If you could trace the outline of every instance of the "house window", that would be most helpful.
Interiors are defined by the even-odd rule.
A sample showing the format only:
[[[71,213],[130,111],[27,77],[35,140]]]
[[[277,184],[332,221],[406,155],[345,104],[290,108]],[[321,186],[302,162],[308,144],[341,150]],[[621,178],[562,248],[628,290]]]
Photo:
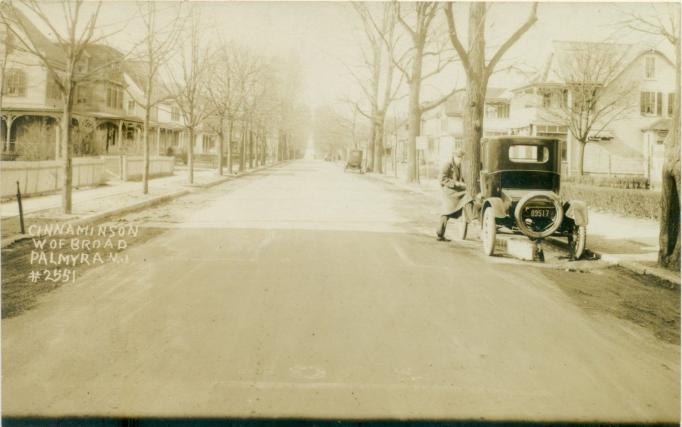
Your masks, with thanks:
[[[675,98],[675,93],[668,93],[668,115],[672,117],[674,108]]]
[[[550,108],[552,105],[552,96],[551,92],[547,91],[546,91],[542,93],[542,106],[545,108]]]
[[[651,56],[650,57],[646,57],[645,62],[645,78],[648,79],[654,79],[655,77],[655,57]]]
[[[74,89],[74,93],[73,97],[75,105],[82,104],[87,104],[89,97],[89,88],[86,86],[78,86]]]
[[[501,104],[497,104],[497,117],[500,118],[509,118],[509,104],[503,103],[499,103]]]
[[[61,98],[61,92],[57,84],[53,79],[49,79],[47,82],[46,91],[46,98],[49,100],[60,100]]]
[[[109,86],[107,89],[107,107],[115,109],[123,109],[123,94],[121,89],[117,87],[113,86]]]
[[[640,109],[642,115],[661,115],[662,105],[662,94],[654,92],[641,92],[640,97]]]
[[[174,121],[179,121],[180,117],[180,112],[178,107],[177,106],[173,106],[171,112],[171,120]]]
[[[9,69],[6,73],[4,92],[4,96],[25,96],[26,90],[26,79],[25,72],[21,70],[15,69]]]
[[[135,108],[135,101],[133,100],[129,100],[128,103],[128,111],[130,114],[134,114]]]

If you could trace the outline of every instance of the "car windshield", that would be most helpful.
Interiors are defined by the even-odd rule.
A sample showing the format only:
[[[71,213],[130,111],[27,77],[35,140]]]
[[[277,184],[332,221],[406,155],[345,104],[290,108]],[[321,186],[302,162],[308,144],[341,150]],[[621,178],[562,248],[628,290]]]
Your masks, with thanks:
[[[534,145],[513,145],[509,147],[509,158],[512,162],[523,163],[544,163],[548,161],[549,157],[549,151],[547,147]]]

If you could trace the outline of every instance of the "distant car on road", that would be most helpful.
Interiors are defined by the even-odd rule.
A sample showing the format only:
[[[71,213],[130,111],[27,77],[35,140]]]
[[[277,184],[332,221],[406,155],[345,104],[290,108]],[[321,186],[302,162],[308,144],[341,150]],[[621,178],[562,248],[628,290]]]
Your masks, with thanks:
[[[363,154],[362,150],[350,150],[349,157],[344,169],[344,171],[353,170],[363,173],[362,166]]]
[[[501,231],[524,235],[538,242],[547,237],[554,236],[567,237],[572,258],[579,259],[585,252],[588,217],[587,204],[578,200],[562,200],[559,194],[561,164],[559,139],[543,137],[511,136],[499,136],[482,140],[481,152],[480,193],[465,209],[458,222],[458,238],[465,239],[468,225],[474,219],[480,219],[482,244],[485,254],[490,255],[494,253],[497,234]]]

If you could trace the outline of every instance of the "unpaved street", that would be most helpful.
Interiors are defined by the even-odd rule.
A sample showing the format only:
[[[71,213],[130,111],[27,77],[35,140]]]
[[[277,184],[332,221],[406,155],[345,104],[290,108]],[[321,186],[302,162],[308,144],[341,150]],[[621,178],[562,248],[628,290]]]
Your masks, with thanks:
[[[621,285],[640,286],[639,281],[602,266],[581,274],[506,259],[484,257],[477,241],[438,243],[433,236],[438,206],[370,177],[343,172],[336,164],[298,160],[182,198],[171,204],[126,217],[124,222],[164,230],[158,236],[128,249],[129,263],[98,266],[43,297],[35,308],[2,321],[3,409],[4,415],[37,415],[281,417],[643,421],[679,421],[680,400],[679,335],[660,333],[646,322],[630,321],[626,315],[602,308],[590,288],[613,294]],[[679,294],[658,288],[643,293],[639,299],[670,297],[679,314]]]

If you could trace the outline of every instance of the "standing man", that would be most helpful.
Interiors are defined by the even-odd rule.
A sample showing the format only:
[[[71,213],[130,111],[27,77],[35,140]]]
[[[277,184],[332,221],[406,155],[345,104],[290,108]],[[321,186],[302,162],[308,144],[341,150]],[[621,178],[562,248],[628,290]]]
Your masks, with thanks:
[[[458,218],[463,212],[462,208],[468,200],[465,183],[463,178],[462,169],[462,160],[464,156],[464,152],[460,149],[455,149],[451,158],[442,166],[439,178],[440,184],[442,188],[442,209],[439,226],[436,233],[438,241],[449,241],[445,236],[447,222],[449,218]]]

